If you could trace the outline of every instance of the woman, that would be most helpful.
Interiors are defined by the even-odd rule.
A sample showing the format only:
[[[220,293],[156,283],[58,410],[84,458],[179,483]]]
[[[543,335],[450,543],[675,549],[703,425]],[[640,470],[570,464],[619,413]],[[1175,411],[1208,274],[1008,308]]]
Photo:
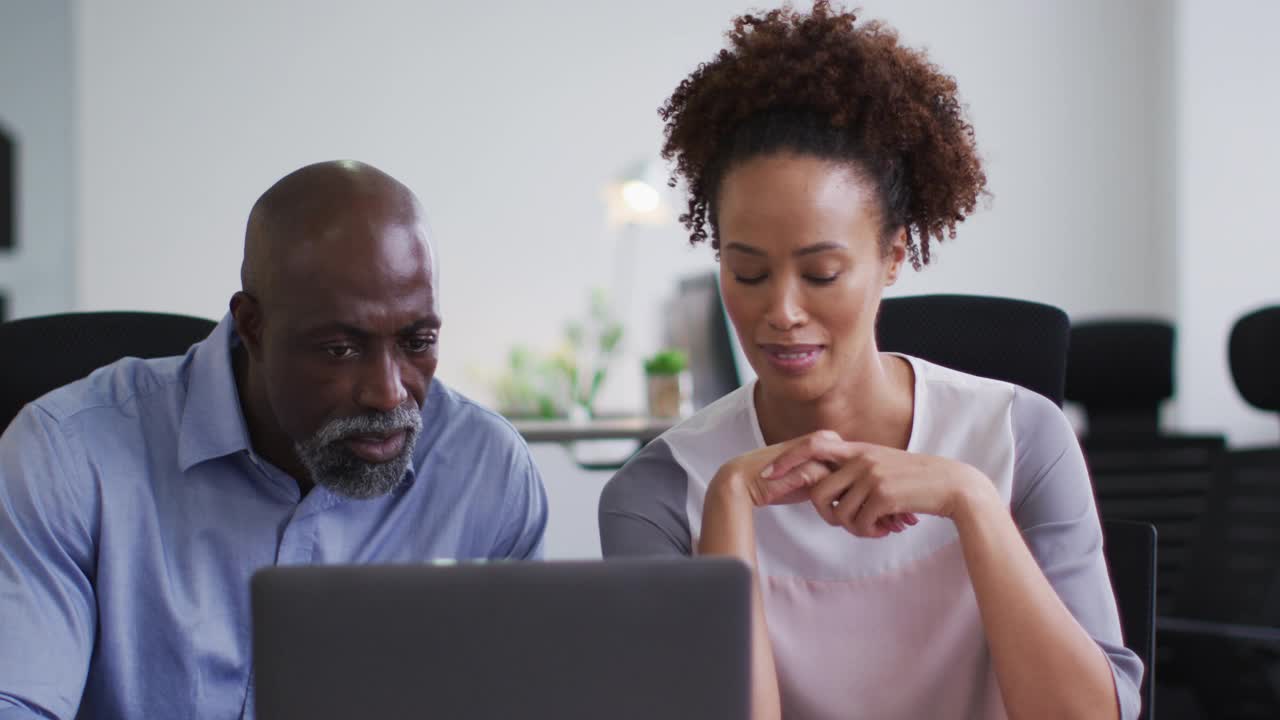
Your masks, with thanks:
[[[664,151],[691,193],[685,221],[694,243],[709,240],[719,256],[724,304],[758,380],[717,401],[649,445],[611,480],[600,502],[602,545],[607,556],[647,554],[733,555],[750,564],[757,574],[751,696],[756,718],[1131,718],[1137,715],[1142,663],[1123,647],[1088,476],[1071,428],[1055,405],[1031,391],[878,350],[873,330],[879,302],[908,259],[917,270],[929,263],[931,244],[951,236],[985,192],[986,179],[953,80],[881,24],[856,24],[854,16],[818,1],[808,15],[785,9],[736,19],[728,47],[682,82],[660,112],[667,125]]]

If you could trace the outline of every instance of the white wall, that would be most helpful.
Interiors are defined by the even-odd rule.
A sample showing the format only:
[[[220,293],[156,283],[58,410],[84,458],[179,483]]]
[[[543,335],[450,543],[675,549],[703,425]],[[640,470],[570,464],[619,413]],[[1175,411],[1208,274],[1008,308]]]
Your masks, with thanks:
[[[662,135],[655,109],[683,76],[719,48],[730,17],[754,4],[731,0],[624,2],[454,3],[397,1],[172,3],[155,0],[81,4],[78,25],[81,226],[80,305],[86,308],[151,308],[218,316],[236,285],[243,220],[254,198],[281,174],[322,158],[355,157],[380,165],[416,189],[431,213],[443,260],[446,325],[441,377],[486,400],[485,371],[498,368],[513,341],[548,347],[594,284],[609,284],[615,235],[605,224],[600,188],[634,159],[655,156]],[[1172,313],[1170,276],[1133,269],[1168,257],[1173,247],[1160,228],[1151,128],[1165,119],[1146,97],[1164,3],[874,0],[867,12],[898,25],[907,44],[929,46],[935,59],[956,76],[971,107],[996,199],[939,252],[937,266],[900,284],[898,292],[969,291],[1024,297],[1055,303],[1080,316],[1107,312]],[[636,351],[651,351],[658,338],[657,304],[683,271],[713,266],[707,250],[688,250],[677,227],[639,230],[632,335]],[[639,404],[638,371],[619,367],[610,396],[615,404]]]
[[[17,142],[17,251],[0,251],[0,292],[8,296],[11,318],[65,311],[73,306],[74,285],[72,236],[74,227],[73,96],[71,13],[68,0],[6,0],[0,6],[0,124]]]
[[[1225,357],[1230,325],[1238,316],[1265,304],[1280,304],[1280,234],[1274,221],[1280,202],[1280,80],[1280,47],[1275,42],[1274,28],[1280,25],[1280,3],[1245,0],[1219,1],[1181,0],[1177,17],[1178,66],[1177,71],[1177,208],[1180,395],[1179,423],[1187,428],[1211,431],[1226,427],[1234,444],[1274,444],[1280,436],[1280,418],[1250,408],[1234,390]]]
[[[908,273],[895,292],[975,292],[1033,299],[1059,305],[1074,317],[1117,313],[1171,315],[1172,291],[1167,274],[1134,272],[1173,253],[1172,240],[1159,226],[1164,208],[1155,179],[1159,129],[1167,117],[1151,100],[1162,74],[1158,49],[1168,10],[1162,2],[1024,2],[1002,0],[982,3],[878,3],[870,6],[897,24],[907,42],[928,45],[936,62],[955,74],[970,105],[994,197],[992,206],[966,222],[955,245],[942,245],[936,266],[917,276]]]
[[[548,497],[549,517],[543,546],[544,556],[548,559],[592,559],[601,557],[597,509],[600,494],[613,473],[605,471],[587,471],[580,468],[566,447],[556,444],[538,444],[531,447],[534,462],[541,472]]]

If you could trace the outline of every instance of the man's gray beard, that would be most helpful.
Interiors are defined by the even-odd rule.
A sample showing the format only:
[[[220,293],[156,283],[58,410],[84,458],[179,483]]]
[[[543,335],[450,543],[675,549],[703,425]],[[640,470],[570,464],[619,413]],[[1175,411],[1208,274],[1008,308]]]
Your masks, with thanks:
[[[325,487],[338,494],[355,499],[368,499],[388,494],[400,483],[412,458],[415,442],[422,425],[421,410],[411,401],[390,412],[335,419],[328,422],[309,438],[294,445],[297,456],[315,484]],[[385,463],[371,463],[355,455],[342,441],[353,436],[372,434],[390,434],[403,430],[405,434],[404,447],[399,455]]]

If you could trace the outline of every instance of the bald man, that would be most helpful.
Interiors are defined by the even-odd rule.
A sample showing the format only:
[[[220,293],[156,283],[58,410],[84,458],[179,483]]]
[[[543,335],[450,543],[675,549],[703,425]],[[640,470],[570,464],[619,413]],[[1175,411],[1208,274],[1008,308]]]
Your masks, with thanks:
[[[275,564],[402,562],[537,556],[546,520],[545,494],[526,447],[510,425],[434,380],[441,325],[434,260],[418,202],[407,188],[375,167],[338,161],[303,167],[269,188],[250,212],[240,290],[231,298],[229,315],[184,357],[120,361],[28,405],[0,438],[0,718],[242,718],[254,715],[248,581],[255,570]],[[316,663],[359,662],[358,658],[316,658]]]

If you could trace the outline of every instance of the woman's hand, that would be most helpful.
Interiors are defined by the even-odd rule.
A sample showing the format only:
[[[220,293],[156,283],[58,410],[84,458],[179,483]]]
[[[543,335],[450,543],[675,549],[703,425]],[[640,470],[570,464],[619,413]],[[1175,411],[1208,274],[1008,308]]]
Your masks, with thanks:
[[[810,499],[808,490],[837,467],[814,459],[806,459],[801,454],[789,455],[788,472],[775,478],[765,477],[762,471],[767,467],[776,467],[780,457],[799,446],[806,438],[802,437],[786,442],[761,448],[736,457],[725,463],[713,479],[709,492],[729,492],[744,497],[754,507],[802,502]]]
[[[995,491],[990,481],[973,467],[958,461],[871,444],[845,441],[833,432],[822,431],[801,437],[785,445],[761,471],[760,483],[765,486],[796,487],[811,474],[814,464],[833,469],[808,487],[808,495],[816,510],[830,525],[843,527],[858,537],[878,538],[916,523],[915,512],[951,518],[970,492]]]

